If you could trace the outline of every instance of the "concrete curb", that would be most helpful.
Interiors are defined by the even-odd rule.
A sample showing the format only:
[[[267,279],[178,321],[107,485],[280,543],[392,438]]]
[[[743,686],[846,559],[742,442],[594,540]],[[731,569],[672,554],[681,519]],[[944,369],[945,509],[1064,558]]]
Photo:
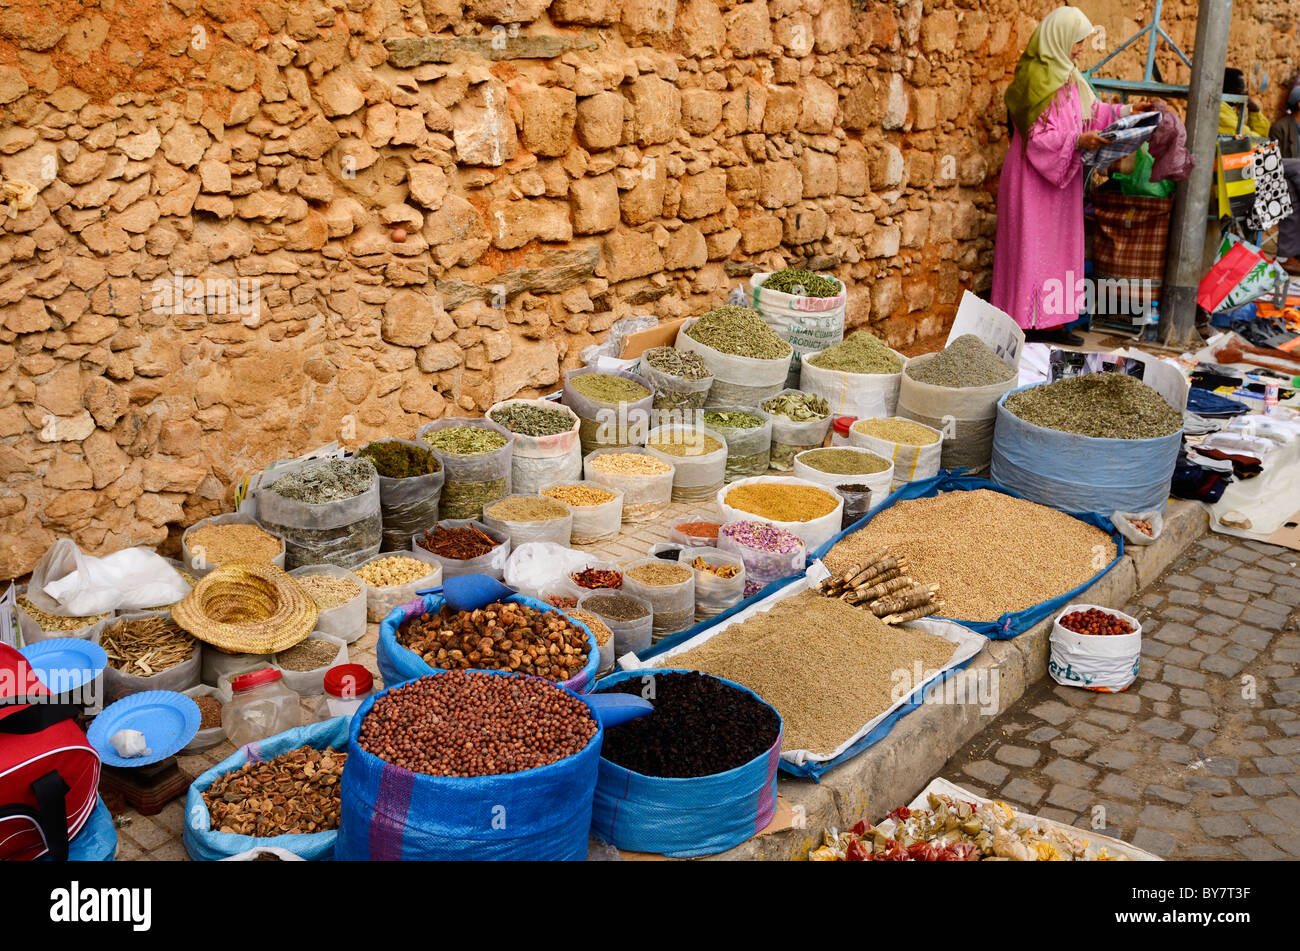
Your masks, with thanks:
[[[782,774],[777,782],[780,795],[790,804],[803,826],[754,837],[726,852],[707,857],[716,860],[800,859],[819,844],[822,831],[829,826],[846,829],[862,818],[876,820],[897,806],[909,802],[942,768],[949,758],[988,725],[990,716],[1000,716],[1046,673],[1052,620],[1048,619],[1010,641],[993,641],[958,677],[958,696],[973,696],[974,682],[984,670],[998,670],[997,713],[985,714],[976,703],[924,704],[900,721],[886,738],[858,756],[823,775],[821,784]],[[1198,503],[1174,499],[1167,508],[1161,537],[1149,546],[1128,546],[1120,562],[1080,597],[1090,603],[1119,608],[1130,602],[1138,591],[1155,581],[1208,527],[1208,516]]]

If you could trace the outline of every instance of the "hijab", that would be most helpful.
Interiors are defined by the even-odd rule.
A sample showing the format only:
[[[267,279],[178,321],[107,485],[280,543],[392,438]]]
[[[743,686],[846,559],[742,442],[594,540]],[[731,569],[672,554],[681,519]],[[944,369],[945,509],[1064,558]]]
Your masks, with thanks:
[[[1066,6],[1051,11],[1034,31],[1024,52],[1018,61],[1013,80],[1006,93],[1005,100],[1009,115],[1023,138],[1027,140],[1029,131],[1061,87],[1072,80],[1078,88],[1084,119],[1091,117],[1097,96],[1070,57],[1072,46],[1092,34],[1094,28],[1085,14],[1077,8]]]

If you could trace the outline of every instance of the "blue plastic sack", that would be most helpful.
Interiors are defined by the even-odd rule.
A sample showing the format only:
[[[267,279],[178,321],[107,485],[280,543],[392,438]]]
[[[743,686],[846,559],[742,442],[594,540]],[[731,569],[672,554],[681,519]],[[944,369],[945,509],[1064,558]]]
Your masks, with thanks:
[[[1115,566],[1123,555],[1124,540],[1108,517],[1094,512],[1071,512],[1064,513],[1109,533],[1117,548],[1115,558],[1088,581],[1067,593],[1018,612],[1008,612],[993,622],[948,618],[991,639],[1010,639],[1027,630],[1065,606]],[[881,511],[905,499],[929,498],[942,492],[988,489],[1017,498],[1026,498],[1023,494],[985,479],[960,475],[944,470],[931,479],[906,484],[873,509],[862,519],[832,538],[809,556],[820,559],[843,537],[862,528]],[[880,726],[889,724],[889,719]]]
[[[366,699],[352,720],[341,792],[342,810],[336,857],[340,860],[398,861],[403,860],[586,860],[592,807],[603,729],[579,753],[549,765],[515,773],[469,778],[427,776],[388,763],[358,746],[361,724],[383,691]],[[498,671],[482,671],[492,676],[522,676]]]
[[[691,778],[662,778],[643,775],[601,758],[593,805],[591,830],[597,837],[622,849],[647,852],[682,858],[719,853],[740,844],[768,826],[775,812],[777,797],[776,779],[780,760],[783,725],[774,746],[747,763],[715,775]],[[618,672],[604,678],[596,685],[598,689],[631,679],[685,671],[670,668]],[[748,688],[724,678],[715,679],[762,700]]]
[[[217,832],[211,829],[209,811],[201,795],[218,778],[251,762],[267,760],[305,745],[313,748],[342,750],[347,747],[349,718],[339,717],[306,726],[292,729],[246,745],[195,779],[187,792],[183,844],[192,859],[207,861],[217,861],[249,850],[258,846],[283,848],[308,860],[330,860],[334,858],[336,831],[260,837]]]
[[[1172,435],[1147,439],[1121,439],[1090,437],[1048,429],[1020,419],[1004,407],[1007,397],[1031,387],[1021,387],[1011,391],[998,402],[990,475],[994,482],[1021,494],[1029,500],[1068,512],[1164,511],[1182,439],[1182,429]]]
[[[441,671],[432,667],[420,655],[396,642],[396,630],[408,619],[426,613],[437,613],[446,602],[442,595],[425,595],[420,598],[394,609],[386,616],[381,624],[376,652],[380,674],[385,685],[394,685]],[[595,675],[599,667],[599,646],[590,630],[580,620],[566,616],[566,620],[585,631],[588,638],[588,662],[582,671],[560,685],[578,693],[585,693],[595,681]],[[553,606],[527,596],[515,594],[504,600],[525,604],[541,611],[557,611]]]
[[[114,861],[118,839],[113,818],[102,799],[98,797],[91,814],[76,835],[70,841],[69,846],[68,861],[93,862]],[[53,860],[47,855],[38,860],[48,862]]]

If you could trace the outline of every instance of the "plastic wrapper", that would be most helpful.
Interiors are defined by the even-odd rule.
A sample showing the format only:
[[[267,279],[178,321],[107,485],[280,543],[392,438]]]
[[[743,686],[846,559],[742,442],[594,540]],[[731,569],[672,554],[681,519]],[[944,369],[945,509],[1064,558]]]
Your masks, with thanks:
[[[673,502],[698,502],[712,498],[724,481],[729,451],[727,441],[722,433],[708,427],[669,426],[653,428],[647,435],[646,451],[655,457],[675,467],[672,495]],[[676,456],[649,445],[662,435],[670,442],[681,441],[690,446],[692,440],[702,441],[699,434],[711,436],[720,442],[720,448],[712,452],[689,456]]]
[[[416,599],[419,590],[438,586],[442,582],[443,570],[441,565],[428,559],[415,558],[429,565],[429,574],[405,584],[386,586],[376,586],[368,584],[362,578],[362,583],[366,592],[367,620],[373,623],[380,622],[396,607]],[[407,552],[384,554],[376,557],[372,562],[391,557],[397,557]]]
[[[513,520],[496,518],[484,512],[483,523],[489,527],[505,533],[510,539],[512,547],[516,549],[523,544],[531,542],[542,542],[568,546],[571,540],[573,516],[570,509],[562,517],[534,520]],[[562,507],[568,509],[564,504],[556,502]]]
[[[302,698],[322,695],[324,691],[323,681],[326,672],[330,667],[348,663],[348,645],[341,639],[331,635],[314,632],[306,640],[323,640],[335,645],[338,649],[333,659],[318,667],[307,671],[292,670],[280,665],[278,654],[273,665],[282,672],[282,682]]]
[[[572,584],[569,578],[570,571],[578,571],[594,560],[588,554],[551,543],[527,543],[511,553],[505,565],[503,579],[508,586],[527,596],[536,596],[544,589],[554,586],[562,587],[571,586],[582,595],[587,591]]]
[[[833,489],[843,484],[859,484],[866,485],[876,497],[882,499],[890,493],[894,477],[894,468],[888,457],[884,457],[870,450],[853,447],[838,447],[842,450],[854,451],[887,463],[887,468],[873,473],[830,473],[819,470],[807,464],[806,453],[795,457],[793,476]]]
[[[829,273],[819,275],[840,283],[840,293],[831,297],[816,297],[790,294],[761,286],[774,272],[758,272],[751,277],[747,305],[758,311],[766,323],[793,347],[790,375],[798,380],[803,356],[820,351],[843,340],[847,297],[847,291],[843,282]]]
[[[566,371],[563,395],[564,404],[575,412],[581,421],[579,429],[582,452],[586,454],[600,448],[615,448],[644,445],[654,393],[652,384],[644,377],[630,371],[614,371],[603,375],[622,377],[635,382],[650,390],[644,398],[630,402],[612,403],[595,400],[583,395],[572,386],[573,378],[597,372],[588,367]]]
[[[585,480],[565,480],[559,485],[585,485],[612,493],[616,498],[600,504],[589,506],[578,506],[567,503],[572,514],[570,545],[589,545],[616,536],[621,529],[624,495],[622,490]]]
[[[794,421],[776,413],[766,413],[771,423],[770,468],[785,471],[792,469],[794,456],[801,451],[822,446],[833,419],[833,414],[824,418],[805,421]],[[778,395],[803,392],[796,389],[784,389]]]
[[[646,611],[645,616],[634,620],[624,621],[612,618],[603,613],[590,603],[592,595],[611,592],[592,591],[579,602],[579,608],[600,618],[610,630],[612,635],[611,641],[614,661],[628,653],[637,653],[649,647],[652,641],[653,609],[646,600],[621,591],[617,592],[642,605]]]
[[[892,489],[896,489],[906,483],[931,478],[939,472],[942,448],[942,432],[929,427],[938,437],[934,443],[922,446],[903,443],[897,443],[861,432],[858,428],[861,419],[850,428],[849,439],[850,446],[869,450],[884,458],[891,459],[894,464]]]
[[[220,723],[213,727],[199,729],[192,740],[180,751],[187,754],[200,752],[225,741],[225,735]],[[230,698],[229,691],[223,692],[215,687],[202,684],[181,691],[184,695],[196,700],[202,697],[213,697],[224,705]]]
[[[198,579],[220,564],[205,557],[203,552],[190,547],[190,539],[194,533],[205,526],[214,525],[241,524],[254,525],[274,535],[256,519],[244,514],[234,513],[226,513],[203,519],[195,523],[185,530],[181,539],[181,569]],[[269,562],[278,568],[284,568],[286,559],[286,548],[283,539],[280,539],[280,552]]]
[[[841,525],[844,530],[858,521],[866,515],[877,498],[883,500],[884,496],[879,496],[869,488],[859,489],[850,489],[849,485],[857,485],[861,483],[848,483],[835,486],[836,491],[844,500],[844,506]]]
[[[687,570],[688,577],[680,583],[665,585],[651,585],[638,581],[627,573],[638,566],[663,564],[662,559],[648,558],[633,562],[625,568],[623,592],[647,602],[653,611],[652,642],[692,626],[694,622],[695,602],[695,572]]]
[[[727,533],[727,524],[719,532],[716,546],[720,551],[736,553],[742,558],[746,572],[745,597],[755,593],[771,582],[803,572],[808,548],[804,544],[789,552],[775,552],[752,546]],[[740,519],[739,521],[753,521],[753,519]]]
[[[485,418],[445,418],[422,425],[417,431],[417,438],[422,442],[427,434],[451,427],[466,426],[489,429],[506,437],[508,442],[499,449],[473,454],[448,453],[431,447],[443,466],[444,480],[439,506],[439,519],[480,519],[484,505],[510,494],[514,435],[503,427]]]
[[[583,348],[579,356],[586,365],[594,364],[602,357],[618,359],[624,340],[630,335],[658,325],[659,317],[651,315],[641,315],[623,318],[614,322],[610,327],[605,341]]]
[[[274,491],[274,483],[259,495],[259,518],[266,529],[282,538],[286,546],[285,568],[291,569],[305,565],[328,563],[347,568],[357,567],[379,552],[382,542],[382,519],[378,479],[365,492],[347,499],[317,504],[307,503],[285,498]]]
[[[494,404],[486,414],[489,419],[494,411],[517,404],[535,406],[546,410],[565,412],[572,417],[572,428],[565,432],[547,436],[532,436],[516,433],[512,457],[512,491],[517,494],[534,494],[544,487],[563,481],[580,478],[582,454],[579,430],[580,420],[571,409],[552,400],[532,399],[509,399]]]
[[[736,428],[710,424],[712,430],[723,437],[727,444],[727,457],[725,469],[725,482],[764,474],[769,469],[772,434],[772,423],[767,414],[753,406],[711,406],[707,411],[731,411],[749,413],[765,420],[761,426],[752,428]]]
[[[965,467],[970,475],[983,475],[987,473],[990,463],[998,402],[1007,392],[1017,386],[1017,376],[1013,374],[1007,381],[986,386],[954,388],[919,382],[904,372],[896,406],[896,415],[913,420],[946,433],[941,449],[940,468]],[[936,355],[926,354],[909,361],[909,367],[917,370]]]
[[[157,690],[181,691],[199,685],[205,644],[196,640],[193,652],[189,658],[171,667],[148,676],[126,673],[116,669],[110,664],[105,667],[103,674],[104,695],[106,699],[115,700],[127,695],[146,691]],[[101,629],[99,642],[103,647],[103,634],[109,627],[118,622],[158,616],[169,617],[169,611],[154,612],[125,612],[110,620]]]
[[[692,339],[686,331],[696,322],[694,318],[684,322],[677,335],[675,345],[677,349],[698,353],[712,372],[714,379],[705,405],[737,405],[756,406],[764,399],[777,393],[786,385],[794,350],[784,357],[769,359],[751,358],[727,354]]]
[[[87,617],[117,610],[143,610],[153,605],[173,603],[188,594],[189,586],[176,572],[171,564],[153,551],[142,547],[125,548],[101,557],[84,554],[71,538],[58,538],[46,551],[32,571],[27,591],[28,598],[35,608],[53,615]]]
[[[679,563],[693,568],[695,579],[695,621],[701,621],[713,617],[734,606],[743,599],[746,583],[746,575],[743,558],[737,553],[724,551],[716,547],[705,546],[684,548],[679,557]],[[722,578],[712,573],[692,567],[696,558],[703,558],[706,563],[738,566],[740,570],[733,578]]]
[[[414,557],[441,566],[443,578],[466,574],[481,573],[501,580],[504,567],[510,555],[511,544],[509,538],[505,533],[488,527],[480,521],[450,519],[441,521],[437,524],[446,528],[473,526],[501,543],[490,551],[474,558],[466,559],[446,558],[429,551],[417,543],[425,538],[423,532],[413,536],[410,549]]]
[[[631,452],[644,453],[644,449],[602,449],[587,455],[584,460],[584,470],[585,480],[612,491],[623,493],[622,521],[626,523],[644,522],[657,518],[667,509],[671,501],[675,469],[671,462],[668,473],[639,475],[635,474],[606,472],[594,467],[592,461],[605,453],[620,452]]]
[[[664,411],[687,411],[700,409],[704,406],[713,382],[712,374],[700,380],[690,380],[662,371],[650,365],[643,353],[636,372],[652,386],[653,396],[652,408],[656,413]]]
[[[201,666],[201,683],[223,689],[229,695],[229,679],[243,673],[272,666],[273,656],[268,654],[228,653],[210,645],[205,645]]]
[[[403,478],[379,476],[381,517],[383,522],[381,552],[403,551],[412,533],[431,526],[438,518],[441,492],[446,473],[440,468],[437,472]],[[387,439],[373,441],[399,443],[432,452],[429,445],[410,440]]]
[[[1128,513],[1122,512],[1116,512],[1112,514],[1111,519],[1112,523],[1129,544],[1150,545],[1159,538],[1163,529],[1163,516],[1160,511],[1153,511]],[[1153,532],[1149,535],[1137,529],[1132,521],[1141,520],[1150,523]]]
[[[295,569],[288,574],[296,578],[311,575],[326,575],[353,581],[359,588],[359,593],[347,602],[332,608],[318,609],[318,617],[315,632],[335,636],[347,643],[355,642],[365,633],[367,620],[367,597],[365,584],[352,571],[332,565],[309,565]]]
[[[875,374],[869,373],[853,373],[819,368],[809,361],[818,354],[807,353],[802,360],[799,381],[799,390],[823,396],[828,402],[833,416],[847,415],[863,417],[895,415],[903,372]],[[902,354],[891,350],[901,360],[901,367],[905,367],[908,361]]]

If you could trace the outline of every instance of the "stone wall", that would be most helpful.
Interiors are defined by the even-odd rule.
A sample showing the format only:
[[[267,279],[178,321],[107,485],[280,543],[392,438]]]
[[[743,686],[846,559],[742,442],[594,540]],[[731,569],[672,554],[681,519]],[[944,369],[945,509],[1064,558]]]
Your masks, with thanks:
[[[548,391],[615,319],[634,313],[698,314],[756,269],[801,264],[832,270],[850,285],[849,318],[900,346],[943,330],[963,287],[989,284],[997,172],[1006,143],[1002,91],[1026,38],[1050,1],[826,0],[317,0],[176,0],[158,5],[20,0],[0,9],[0,173],[36,187],[35,202],[3,219],[0,239],[0,579],[26,573],[56,536],[69,535],[90,552],[174,542],[181,526],[229,506],[233,483],[264,462],[338,438],[351,447],[378,435],[408,435],[429,418],[480,413],[499,398]],[[1287,0],[1255,4],[1278,19]]]

